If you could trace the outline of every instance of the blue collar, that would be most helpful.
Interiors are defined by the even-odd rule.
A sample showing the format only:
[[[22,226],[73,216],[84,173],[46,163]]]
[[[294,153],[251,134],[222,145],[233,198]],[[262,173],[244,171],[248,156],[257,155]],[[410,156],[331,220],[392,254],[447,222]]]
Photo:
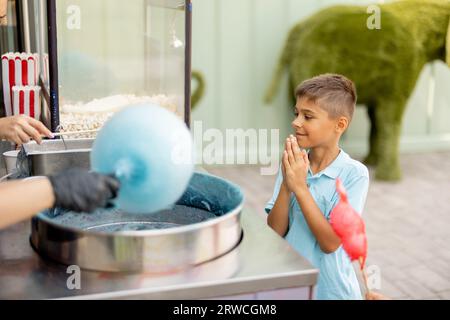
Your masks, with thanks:
[[[340,152],[334,161],[323,170],[313,175],[313,174],[310,167],[308,170],[308,174],[309,178],[318,178],[322,176],[323,175],[325,175],[333,179],[336,179],[342,171],[343,165],[348,157],[348,154],[346,153],[341,149],[340,148]]]

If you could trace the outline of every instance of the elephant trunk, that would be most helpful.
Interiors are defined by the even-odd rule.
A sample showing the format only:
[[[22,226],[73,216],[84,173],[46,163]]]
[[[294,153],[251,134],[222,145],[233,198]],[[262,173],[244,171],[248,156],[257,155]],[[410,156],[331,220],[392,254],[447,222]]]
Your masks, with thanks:
[[[450,10],[449,8],[449,13],[448,24],[446,33],[445,48],[445,60],[446,64],[450,67]]]
[[[203,96],[204,95],[205,87],[205,81],[203,75],[198,71],[193,71],[191,75],[192,79],[193,79],[197,82],[197,86],[195,90],[192,94],[191,97],[191,109],[193,110],[199,102]]]

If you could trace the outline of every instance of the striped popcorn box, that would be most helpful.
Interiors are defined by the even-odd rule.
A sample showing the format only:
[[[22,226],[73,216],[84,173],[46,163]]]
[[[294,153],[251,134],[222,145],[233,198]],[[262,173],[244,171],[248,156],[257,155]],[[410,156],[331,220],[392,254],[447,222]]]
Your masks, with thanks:
[[[13,114],[12,88],[15,86],[34,86],[38,85],[39,69],[39,58],[38,54],[14,53],[8,53],[1,56],[2,64],[2,78],[6,115],[9,116]]]
[[[15,86],[12,88],[13,98],[13,114],[16,115],[24,114],[29,116],[37,120],[39,120],[41,114],[40,93],[41,88],[38,86]]]

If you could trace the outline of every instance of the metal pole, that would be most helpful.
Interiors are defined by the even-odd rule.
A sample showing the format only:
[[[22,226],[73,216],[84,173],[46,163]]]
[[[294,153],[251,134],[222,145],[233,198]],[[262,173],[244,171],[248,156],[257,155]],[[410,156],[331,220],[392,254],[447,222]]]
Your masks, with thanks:
[[[46,41],[45,36],[45,25],[44,23],[45,19],[44,0],[39,0],[38,2],[37,0],[38,9],[38,13],[39,17],[36,19],[40,21],[39,26],[39,40],[38,38],[36,42],[38,45],[38,51],[40,59],[41,72],[40,72],[42,75],[42,72],[44,64],[44,54],[46,53],[45,46]],[[48,46],[47,49],[48,51]]]
[[[22,14],[23,24],[24,44],[24,48],[26,53],[31,53],[30,35],[29,18],[28,0],[22,0]]]
[[[58,77],[57,42],[57,30],[56,7],[56,0],[47,0],[47,15],[48,37],[49,70],[50,101],[51,131],[55,133],[59,125],[59,98]]]
[[[186,125],[190,128],[191,122],[191,68],[192,46],[192,0],[186,0],[185,5],[185,110],[184,114],[185,120]]]
[[[22,35],[23,37],[22,27],[23,29],[22,21],[21,6],[21,2],[16,0],[15,4],[16,24],[17,45],[13,50],[20,52],[24,51],[23,50],[23,41]]]

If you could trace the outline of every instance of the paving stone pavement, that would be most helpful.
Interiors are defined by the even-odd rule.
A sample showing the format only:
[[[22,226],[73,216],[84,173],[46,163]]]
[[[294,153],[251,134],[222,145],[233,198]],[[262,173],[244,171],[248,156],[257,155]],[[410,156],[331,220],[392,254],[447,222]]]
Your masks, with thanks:
[[[377,266],[381,274],[381,293],[394,299],[450,299],[450,152],[437,152],[425,154],[401,154],[402,181],[394,183],[374,181],[374,170],[370,168],[371,183],[363,215],[366,225],[369,247],[367,264]],[[276,176],[261,176],[259,166],[223,166],[205,168],[211,173],[228,179],[240,185],[244,190],[247,206],[260,214],[265,220],[264,206],[272,194]]]

